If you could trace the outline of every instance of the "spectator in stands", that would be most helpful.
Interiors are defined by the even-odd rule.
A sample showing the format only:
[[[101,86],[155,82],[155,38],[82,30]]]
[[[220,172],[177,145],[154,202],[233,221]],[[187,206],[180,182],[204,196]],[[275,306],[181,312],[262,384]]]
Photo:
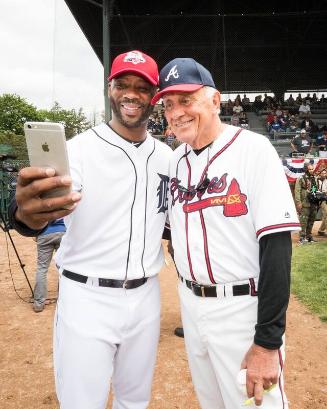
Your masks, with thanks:
[[[295,105],[295,101],[291,93],[290,95],[286,102],[287,102],[288,106],[293,106]]]
[[[255,97],[255,100],[253,104],[253,109],[256,114],[259,115],[260,111],[264,109],[264,104],[262,100],[262,96],[260,95],[259,95]]]
[[[235,100],[235,104],[233,108],[233,113],[239,115],[242,111],[243,113],[243,108],[240,104],[240,101],[236,98]]]
[[[310,105],[311,105],[312,99],[310,95],[310,93],[308,93],[306,97],[305,96],[304,101]]]
[[[239,118],[239,125],[241,128],[248,129],[249,127],[249,122],[248,120],[245,112],[241,112]]]
[[[271,138],[276,139],[276,134],[282,131],[282,127],[281,123],[279,119],[275,114],[273,120],[268,127],[268,131]]]
[[[147,127],[147,129],[152,135],[153,131],[153,128],[155,123],[155,119],[153,115],[150,115]]]
[[[172,145],[176,137],[175,136],[170,127],[168,126],[165,132],[166,139],[165,140],[167,145],[171,147],[172,147]]]
[[[274,119],[275,115],[275,112],[272,108],[266,118],[266,123],[268,131],[269,129],[269,128]]]
[[[327,151],[327,129],[325,129],[322,134],[317,137],[316,144],[320,152],[321,151]]]
[[[293,152],[303,153],[304,154],[308,154],[311,152],[312,146],[312,142],[311,138],[307,135],[307,133],[305,129],[301,129],[300,134],[294,137],[291,143],[291,146],[293,150]]]
[[[296,116],[295,115],[291,115],[289,121],[289,131],[291,132],[295,132],[299,130],[298,124],[298,120]]]
[[[313,95],[311,101],[311,105],[317,104],[318,100],[316,93],[313,93]]]
[[[300,127],[301,129],[305,129],[307,133],[311,138],[315,132],[316,132],[317,128],[314,122],[310,119],[308,115],[307,114],[301,123]]]
[[[283,112],[281,106],[282,105],[278,105],[276,110],[275,113],[276,114],[278,118],[282,116]]]
[[[231,125],[235,126],[239,126],[240,121],[240,117],[239,114],[235,113],[233,113],[233,115],[231,117]]]
[[[290,132],[290,119],[289,114],[287,110],[283,110],[282,113],[282,114],[279,118],[279,120],[281,124],[282,130],[285,132]]]
[[[242,104],[244,111],[249,111],[250,109],[250,100],[246,95],[245,93],[244,95],[241,102],[242,102]]]
[[[296,180],[294,196],[295,202],[296,207],[298,212],[301,225],[301,230],[300,235],[299,244],[303,244],[306,242],[313,242],[315,241],[312,236],[312,228],[316,217],[317,211],[317,205],[309,201],[309,194],[317,191],[317,180],[314,174],[314,166],[311,164],[305,164],[305,171],[304,175],[300,177]]]
[[[263,101],[265,108],[271,109],[272,105],[272,97],[267,95],[265,92]]]
[[[152,128],[152,135],[154,135],[159,136],[164,134],[164,130],[159,118],[158,116],[155,120],[155,122]]]
[[[227,102],[227,104],[225,106],[225,114],[226,116],[230,116],[233,115],[233,107],[234,105],[231,99],[230,98]]]
[[[327,98],[325,98],[324,94],[322,94],[320,99],[319,102],[321,104],[327,104]]]
[[[321,210],[321,222],[320,226],[318,230],[318,235],[323,236],[325,236],[327,232],[327,201],[323,200],[320,206]],[[318,180],[318,190],[319,192],[325,194],[327,197],[327,169],[325,169],[320,172],[320,177]]]
[[[302,97],[300,92],[296,98],[295,103],[296,101],[296,104],[300,106],[302,103]]]
[[[238,100],[239,104],[240,106],[241,104],[241,98],[239,94],[238,94],[235,99],[234,102],[235,105]]]
[[[301,118],[307,116],[311,114],[310,105],[308,102],[308,101],[303,100],[299,108],[299,115]]]

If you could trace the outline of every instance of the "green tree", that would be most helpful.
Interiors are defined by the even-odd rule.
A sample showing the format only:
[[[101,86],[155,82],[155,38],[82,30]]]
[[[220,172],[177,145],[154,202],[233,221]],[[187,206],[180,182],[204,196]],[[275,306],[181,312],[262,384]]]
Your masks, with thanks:
[[[4,94],[0,96],[0,130],[9,131],[17,135],[23,135],[23,128],[24,122],[29,121],[38,121],[42,119],[37,109],[34,105],[30,104],[23,98],[15,94]]]
[[[64,125],[65,129],[66,138],[69,139],[75,135],[82,132],[90,127],[91,125],[87,120],[87,119],[81,107],[77,112],[75,109],[68,110],[61,108],[58,102],[55,102],[51,110],[40,110],[39,113],[43,121],[59,122]]]
[[[26,143],[25,138],[10,131],[0,131],[0,144],[11,145],[12,149],[10,153],[12,153],[16,156],[18,160],[28,160],[28,157]]]

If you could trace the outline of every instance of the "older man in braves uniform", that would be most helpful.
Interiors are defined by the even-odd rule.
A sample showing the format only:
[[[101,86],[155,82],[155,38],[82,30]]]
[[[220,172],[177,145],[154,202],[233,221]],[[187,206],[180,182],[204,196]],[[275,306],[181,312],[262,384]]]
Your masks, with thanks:
[[[240,369],[246,369],[246,388],[248,397],[266,409],[287,407],[282,375],[284,350],[282,338],[285,326],[285,315],[289,298],[291,247],[290,231],[299,229],[299,223],[289,187],[276,152],[266,138],[252,132],[221,123],[219,117],[220,97],[210,73],[201,65],[189,58],[177,58],[166,65],[160,72],[160,92],[153,98],[152,104],[162,97],[168,123],[177,138],[184,143],[174,151],[170,166],[171,181],[169,211],[175,260],[180,280],[179,290],[186,345],[192,377],[202,409],[239,409],[246,398],[245,385],[239,387],[237,379]]]
[[[11,210],[12,222],[19,232],[32,235],[45,226],[49,220],[65,216],[67,230],[56,259],[61,275],[59,296],[55,320],[54,347],[54,361],[57,393],[61,409],[104,409],[107,404],[109,388],[112,380],[114,394],[113,409],[144,409],[148,407],[159,336],[160,307],[158,273],[164,262],[161,241],[165,223],[168,200],[168,166],[171,149],[164,144],[152,138],[147,132],[147,121],[152,109],[150,102],[155,93],[158,80],[157,65],[153,59],[140,51],[134,51],[118,55],[113,62],[109,79],[109,94],[112,110],[112,120],[88,130],[68,141],[68,147],[73,193],[60,198],[42,199],[41,193],[59,186],[72,184],[70,178],[55,177],[53,169],[25,168],[19,173],[16,198]],[[72,210],[62,210],[69,205]]]

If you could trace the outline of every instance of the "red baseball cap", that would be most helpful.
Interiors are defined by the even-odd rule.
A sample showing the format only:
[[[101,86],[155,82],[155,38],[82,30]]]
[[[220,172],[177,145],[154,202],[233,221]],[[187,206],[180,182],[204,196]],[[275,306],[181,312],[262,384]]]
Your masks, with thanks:
[[[119,55],[114,59],[111,67],[111,71],[108,80],[115,78],[125,73],[133,73],[141,76],[153,85],[158,85],[159,80],[159,76],[157,64],[154,59],[140,51],[134,50]]]

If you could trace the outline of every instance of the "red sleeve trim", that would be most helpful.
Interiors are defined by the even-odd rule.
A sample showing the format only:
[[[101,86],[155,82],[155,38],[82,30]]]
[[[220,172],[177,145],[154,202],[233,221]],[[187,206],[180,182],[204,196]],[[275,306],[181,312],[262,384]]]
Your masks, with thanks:
[[[292,227],[290,228],[296,227],[300,227],[300,223],[282,223],[284,224],[279,224],[268,226],[265,227],[257,231],[256,234],[257,238],[261,233],[271,230],[273,230],[283,228],[287,228]]]

